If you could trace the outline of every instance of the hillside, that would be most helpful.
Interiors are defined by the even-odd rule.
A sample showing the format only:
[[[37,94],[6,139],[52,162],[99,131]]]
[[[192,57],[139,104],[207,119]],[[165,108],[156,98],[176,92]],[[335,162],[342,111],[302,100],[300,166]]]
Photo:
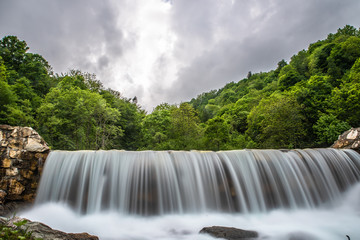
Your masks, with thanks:
[[[346,26],[333,34],[329,34],[327,38],[309,45],[308,50],[302,50],[292,57],[288,64],[283,60],[278,63],[277,69],[264,73],[248,74],[247,78],[236,83],[232,82],[219,90],[201,94],[189,102],[199,112],[199,116],[202,122],[219,122],[230,125],[232,139],[236,142],[238,137],[242,147],[280,148],[329,146],[343,130],[360,125],[360,118],[359,100],[360,94],[359,82],[360,78],[360,31],[351,26]]]

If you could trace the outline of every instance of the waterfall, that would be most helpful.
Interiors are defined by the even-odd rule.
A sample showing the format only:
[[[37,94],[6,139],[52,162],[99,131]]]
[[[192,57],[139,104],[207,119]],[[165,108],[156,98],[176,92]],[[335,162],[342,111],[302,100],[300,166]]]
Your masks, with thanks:
[[[52,151],[46,161],[35,203],[58,202],[66,203],[79,213],[89,214],[103,211],[116,212],[124,214],[151,215],[216,212],[230,212],[251,213],[264,212],[274,209],[282,209],[313,208],[322,204],[332,204],[341,196],[342,192],[360,180],[360,155],[353,150],[321,149],[307,149],[303,150],[239,150],[214,152],[188,151],[145,151],[137,152],[112,150],[108,151]]]

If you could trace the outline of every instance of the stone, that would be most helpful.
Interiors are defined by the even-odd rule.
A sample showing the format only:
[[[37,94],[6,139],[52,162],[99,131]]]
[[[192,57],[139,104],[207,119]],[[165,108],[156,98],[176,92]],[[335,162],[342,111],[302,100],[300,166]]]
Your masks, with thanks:
[[[19,172],[18,169],[19,168],[8,168],[10,169],[6,169],[6,176],[17,176]]]
[[[35,193],[30,193],[32,194],[28,194],[24,195],[22,199],[24,200],[22,201],[29,202],[33,202],[33,201],[35,198]]]
[[[205,227],[199,232],[203,234],[208,234],[216,238],[221,238],[229,240],[242,240],[247,239],[249,240],[258,238],[258,233],[255,231],[244,230],[231,227],[215,226],[211,226],[213,227]]]
[[[11,149],[9,152],[10,159],[11,158],[16,158],[20,156],[21,151],[17,150],[15,150]]]
[[[32,182],[30,186],[31,186],[31,189],[35,189],[36,190],[38,186],[38,182],[37,181],[33,181],[35,182]]]
[[[18,128],[15,127],[10,136],[16,138],[18,137],[19,133]]]
[[[351,140],[355,140],[357,138],[358,134],[358,133],[357,129],[351,129],[349,133],[347,134],[346,138]]]
[[[353,128],[347,131],[346,131],[338,137],[338,140],[330,147],[334,148],[347,149],[352,149],[360,153],[360,128]]]
[[[20,170],[20,172],[21,176],[27,179],[32,179],[33,175],[33,171],[29,170]]]
[[[11,131],[15,128],[9,125],[0,125],[0,129],[2,130]]]
[[[44,224],[39,222],[33,222],[29,220],[25,219],[28,221],[24,225],[20,226],[21,229],[30,232],[32,232],[32,237],[36,238],[40,238],[44,240],[97,240],[100,239],[96,236],[91,235],[87,233],[67,233],[57,230],[55,230]],[[10,225],[15,222],[18,222],[24,220],[21,218],[17,218],[16,220],[12,222],[10,220],[8,224]]]
[[[0,204],[4,204],[5,203],[5,199],[7,194],[4,190],[0,189]]]
[[[36,160],[31,160],[30,170],[35,171],[38,167],[38,161]]]
[[[8,145],[8,147],[15,149],[18,149],[23,148],[23,143],[22,139],[12,138],[10,138],[8,142],[9,142]]]
[[[43,152],[50,149],[45,145],[41,144],[39,140],[34,138],[28,138],[28,141],[25,147],[23,148],[27,151],[34,152]]]
[[[0,182],[0,189],[5,190],[9,189],[8,188],[8,179],[2,178]]]
[[[12,195],[20,195],[25,189],[25,188],[21,183],[14,179],[11,179],[9,182],[9,189],[8,193]]]
[[[37,133],[30,127],[23,127],[21,131],[21,136],[24,138],[26,138],[33,135],[33,133]]]
[[[2,161],[2,167],[5,168],[9,168],[11,165],[11,160],[7,158],[4,158]]]

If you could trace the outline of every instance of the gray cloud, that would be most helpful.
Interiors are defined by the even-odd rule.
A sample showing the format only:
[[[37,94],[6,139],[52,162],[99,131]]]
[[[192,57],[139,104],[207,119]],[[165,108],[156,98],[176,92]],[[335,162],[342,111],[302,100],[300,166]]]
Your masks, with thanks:
[[[360,9],[360,3],[356,1],[338,1],[334,0],[326,1],[319,0],[315,1],[285,1],[258,0],[252,1],[235,1],[231,7],[219,6],[225,1],[218,1],[214,0],[200,6],[208,9],[212,14],[205,14],[200,16],[208,19],[203,19],[197,23],[199,16],[193,16],[193,12],[186,10],[188,1],[181,1],[181,6],[174,16],[175,27],[191,24],[191,34],[195,35],[189,37],[189,33],[180,28],[179,33],[185,36],[183,46],[191,44],[194,39],[197,45],[208,46],[203,53],[179,71],[177,79],[168,92],[167,99],[172,99],[176,96],[175,101],[190,99],[201,92],[219,88],[228,82],[241,80],[250,71],[254,72],[267,71],[276,67],[278,61],[282,59],[289,60],[292,55],[305,48],[311,43],[326,37],[328,33],[333,32],[347,24],[351,24],[357,27],[360,19],[356,9]],[[220,34],[223,38],[217,42],[214,35]],[[184,48],[180,50],[192,53]]]
[[[359,13],[360,1],[356,0],[250,0],[246,1],[240,0],[174,0],[170,1],[152,0],[115,1],[77,0],[51,1],[43,0],[11,1],[0,1],[0,37],[7,35],[15,35],[27,42],[32,52],[36,52],[44,56],[57,72],[64,72],[73,68],[96,74],[106,87],[111,87],[122,92],[125,97],[137,96],[140,104],[150,110],[156,105],[162,102],[177,103],[188,100],[205,91],[222,87],[228,82],[241,80],[250,71],[255,72],[272,70],[281,59],[288,59],[299,51],[308,47],[310,43],[326,37],[328,33],[333,32],[347,24],[359,27],[360,17]],[[155,9],[169,2],[173,5],[164,13]]]

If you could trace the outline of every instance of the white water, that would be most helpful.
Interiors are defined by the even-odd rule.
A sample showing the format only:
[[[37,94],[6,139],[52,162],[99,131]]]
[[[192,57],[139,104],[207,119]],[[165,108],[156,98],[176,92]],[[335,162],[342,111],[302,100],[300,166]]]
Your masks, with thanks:
[[[348,193],[339,201],[338,206],[333,208],[321,207],[315,210],[274,210],[268,213],[254,214],[219,214],[221,213],[171,215],[144,217],[118,214],[116,213],[102,213],[86,215],[79,215],[64,206],[60,204],[50,203],[38,206],[31,210],[20,214],[21,216],[36,221],[44,222],[54,228],[69,232],[87,232],[98,236],[102,239],[135,240],[193,240],[195,239],[200,240],[213,239],[208,236],[204,235],[198,233],[203,227],[217,225],[256,230],[260,232],[260,239],[277,240],[288,240],[295,236],[304,237],[297,239],[310,240],[335,240],[348,239],[344,236],[348,235],[353,239],[360,239],[360,183],[350,189]]]
[[[101,152],[57,152],[51,154],[45,167],[39,190],[36,206],[32,210],[20,214],[34,221],[44,222],[54,228],[69,232],[87,232],[98,236],[102,239],[137,240],[213,239],[208,236],[197,234],[203,227],[218,225],[259,231],[261,239],[281,240],[320,239],[345,239],[348,234],[352,240],[360,238],[360,186],[359,181],[360,156],[352,151],[321,149],[318,150],[300,150],[285,152],[273,150],[254,151],[206,152],[121,152],[117,151]],[[65,205],[70,204],[71,208]]]

